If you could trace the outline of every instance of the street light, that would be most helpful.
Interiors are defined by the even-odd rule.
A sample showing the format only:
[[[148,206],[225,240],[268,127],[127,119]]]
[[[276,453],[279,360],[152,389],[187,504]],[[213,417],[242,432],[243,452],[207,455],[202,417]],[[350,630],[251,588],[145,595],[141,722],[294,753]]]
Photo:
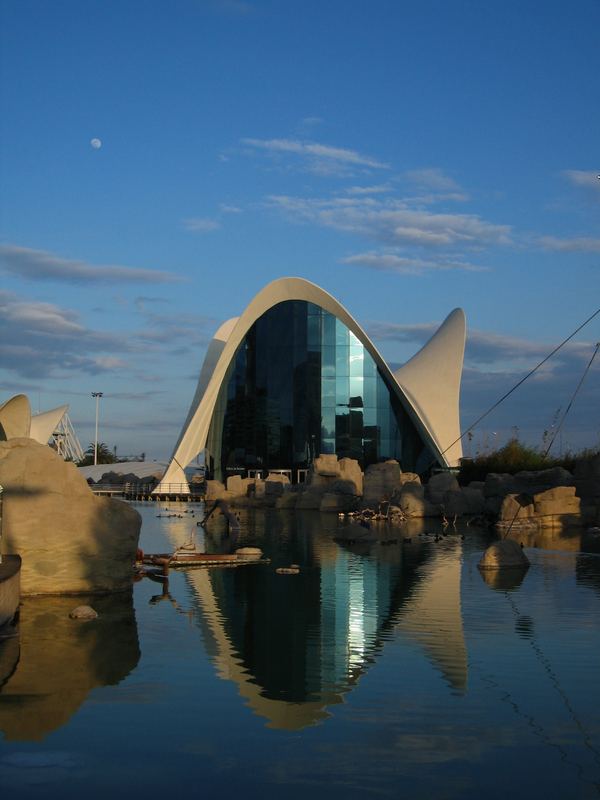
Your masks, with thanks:
[[[92,392],[91,396],[96,399],[96,406],[95,429],[95,436],[94,459],[94,466],[98,465],[97,464],[98,444],[98,428],[99,406],[99,398],[103,396],[103,392]]]

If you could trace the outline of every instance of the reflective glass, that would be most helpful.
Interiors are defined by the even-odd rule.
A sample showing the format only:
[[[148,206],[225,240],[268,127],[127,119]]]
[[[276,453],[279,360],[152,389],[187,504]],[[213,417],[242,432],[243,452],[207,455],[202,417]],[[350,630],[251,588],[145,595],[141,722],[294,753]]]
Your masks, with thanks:
[[[380,373],[371,355],[341,321],[317,306],[301,301],[288,301],[271,308],[250,329],[231,363],[218,395],[207,440],[207,461],[214,477],[223,480],[229,475],[249,469],[306,469],[320,452],[333,453],[358,459],[363,469],[369,464],[388,457],[397,457],[405,470],[413,470],[417,464],[427,463],[429,454],[401,402]]]

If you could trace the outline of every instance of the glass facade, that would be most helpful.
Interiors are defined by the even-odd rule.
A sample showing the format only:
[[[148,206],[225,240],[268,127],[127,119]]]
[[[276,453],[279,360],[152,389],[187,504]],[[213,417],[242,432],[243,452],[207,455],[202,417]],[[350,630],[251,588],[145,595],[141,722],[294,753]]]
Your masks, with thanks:
[[[238,348],[222,384],[215,408],[207,441],[209,472],[220,481],[233,474],[244,474],[249,470],[290,469],[295,480],[297,469],[307,469],[319,453],[333,453],[358,460],[363,469],[370,464],[390,458],[398,459],[403,470],[412,471],[431,460],[431,456],[399,400],[378,369],[371,355],[351,331],[337,318],[320,307],[305,301],[286,301],[274,306],[255,322]]]

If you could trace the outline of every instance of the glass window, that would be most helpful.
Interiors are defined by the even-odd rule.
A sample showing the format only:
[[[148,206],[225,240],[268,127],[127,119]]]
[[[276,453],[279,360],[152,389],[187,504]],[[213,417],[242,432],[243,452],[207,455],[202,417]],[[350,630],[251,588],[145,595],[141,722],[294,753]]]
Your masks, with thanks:
[[[335,406],[336,400],[336,383],[335,378],[331,378],[323,377],[321,383],[321,398],[323,406]]]
[[[398,457],[406,471],[430,458],[427,449],[399,400],[378,371],[374,360],[358,339],[339,319],[315,305],[299,301],[286,301],[268,310],[247,333],[231,363],[219,392],[207,439],[208,460],[215,478],[224,479],[228,468],[266,469],[273,468],[306,469],[319,451],[358,458],[362,468],[385,457]]]
[[[349,375],[349,348],[345,346],[336,345],[336,375],[340,376]]]
[[[349,363],[349,373],[351,377],[363,377],[363,354],[362,347],[360,351],[355,347],[350,348]]]
[[[336,318],[336,346],[348,346],[349,342],[349,330],[340,320]]]
[[[322,377],[328,377],[335,378],[336,374],[336,350],[334,346],[324,345],[322,348]]]

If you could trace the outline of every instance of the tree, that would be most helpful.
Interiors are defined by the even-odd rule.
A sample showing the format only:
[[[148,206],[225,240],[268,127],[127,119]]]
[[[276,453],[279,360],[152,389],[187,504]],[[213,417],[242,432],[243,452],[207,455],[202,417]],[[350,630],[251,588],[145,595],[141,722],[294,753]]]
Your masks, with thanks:
[[[117,462],[114,454],[105,443],[99,442],[97,446],[97,458],[96,460],[98,464],[111,464]],[[88,466],[94,464],[94,454],[95,444],[91,442],[86,450],[84,458],[78,463],[78,466]]]

